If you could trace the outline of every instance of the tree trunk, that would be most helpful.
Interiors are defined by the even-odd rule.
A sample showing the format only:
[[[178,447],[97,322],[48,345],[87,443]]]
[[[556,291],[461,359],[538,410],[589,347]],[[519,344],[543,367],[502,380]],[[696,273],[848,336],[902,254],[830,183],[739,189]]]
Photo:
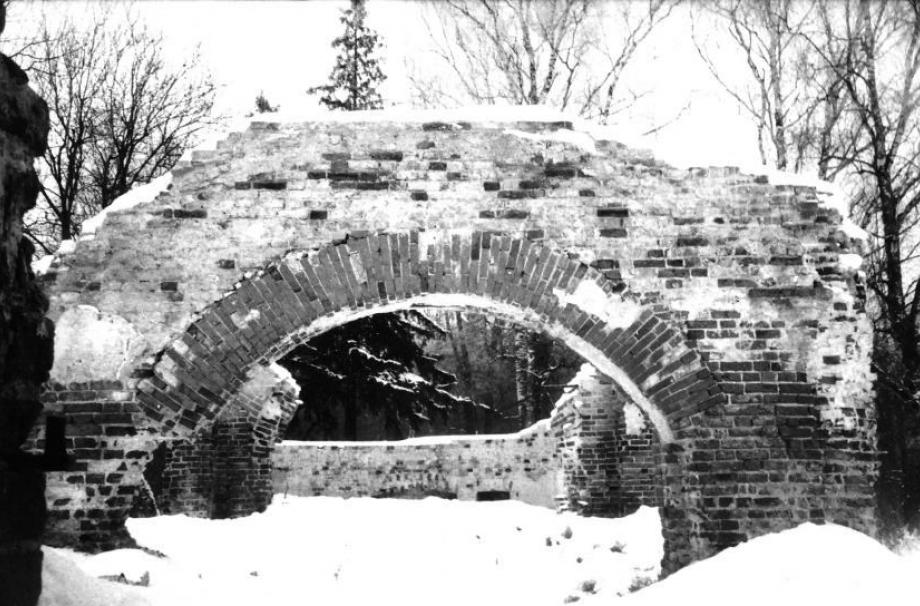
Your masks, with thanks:
[[[471,363],[464,330],[464,324],[461,311],[456,311],[455,316],[456,325],[454,330],[449,329],[448,333],[455,358],[457,362],[457,373],[459,385],[462,393],[473,396],[473,376]],[[478,422],[475,408],[471,406],[463,406],[463,418],[464,432],[468,434],[478,433]]]
[[[358,439],[357,424],[359,392],[359,382],[358,375],[359,369],[357,364],[355,354],[350,354],[350,367],[349,380],[351,384],[350,397],[346,397],[344,409],[344,425],[343,423],[344,436],[346,440],[356,441]]]
[[[61,241],[70,239],[74,236],[73,232],[72,217],[71,213],[67,209],[62,209],[61,216]]]
[[[515,350],[514,354],[515,366],[516,397],[518,405],[518,412],[519,420],[518,429],[522,429],[531,425],[533,421],[532,410],[532,383],[531,379],[532,363],[532,357],[526,332],[515,328],[514,336]]]
[[[531,381],[532,407],[532,423],[549,416],[551,411],[550,395],[544,384],[549,378],[552,362],[552,354],[553,344],[552,339],[542,334],[535,333],[531,335],[532,369]]]

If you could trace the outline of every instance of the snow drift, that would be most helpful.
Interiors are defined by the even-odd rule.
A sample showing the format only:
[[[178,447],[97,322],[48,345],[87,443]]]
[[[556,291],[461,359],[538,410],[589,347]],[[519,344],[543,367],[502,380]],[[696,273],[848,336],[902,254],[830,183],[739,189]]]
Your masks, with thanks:
[[[833,524],[819,525],[806,523],[792,529],[754,539],[690,566],[659,582],[631,595],[623,603],[632,606],[680,603],[713,606],[744,604],[748,606],[788,604],[833,604],[839,606],[914,602],[919,588],[917,562],[897,555],[870,537],[851,529]],[[602,603],[590,600],[591,605]]]
[[[175,606],[396,604],[499,605],[622,604],[632,606],[675,604],[736,605],[913,603],[917,594],[920,551],[898,555],[861,533],[840,526],[808,524],[755,539],[688,567],[659,583],[637,589],[658,577],[663,545],[658,511],[647,507],[621,519],[585,518],[510,501],[483,503],[430,499],[416,500],[277,497],[266,513],[230,520],[212,520],[175,516],[129,520],[129,530],[141,545],[165,554],[162,558],[140,550],[120,550],[91,556],[47,548],[41,606]],[[148,587],[130,587],[99,580],[92,576],[150,582]]]

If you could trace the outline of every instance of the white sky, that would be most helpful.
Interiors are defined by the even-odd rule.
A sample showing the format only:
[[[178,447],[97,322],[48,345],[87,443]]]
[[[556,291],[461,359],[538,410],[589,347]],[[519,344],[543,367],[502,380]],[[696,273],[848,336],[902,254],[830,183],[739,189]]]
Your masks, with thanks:
[[[309,87],[325,83],[336,56],[330,44],[340,32],[339,14],[348,1],[316,0],[293,2],[249,1],[149,1],[134,2],[135,15],[166,36],[168,48],[178,56],[200,45],[203,66],[210,69],[220,86],[217,109],[232,116],[251,111],[259,90],[285,110],[295,110],[316,102],[304,93]],[[682,164],[758,164],[753,127],[714,80],[698,56],[690,34],[689,6],[682,6],[648,38],[625,77],[625,87],[651,91],[627,113],[620,115],[615,132],[623,132],[621,139],[659,150],[666,159]],[[429,37],[421,17],[425,8],[422,3],[396,0],[370,0],[367,5],[369,24],[378,31],[385,45],[383,68],[388,77],[382,91],[385,102],[399,105],[409,101],[406,60],[410,59],[425,65]],[[16,0],[11,6],[5,36],[12,38],[34,26],[42,9],[54,17],[69,14],[81,19],[92,13],[93,3]],[[637,134],[673,118],[687,103],[691,104],[680,119],[652,137],[640,138]]]

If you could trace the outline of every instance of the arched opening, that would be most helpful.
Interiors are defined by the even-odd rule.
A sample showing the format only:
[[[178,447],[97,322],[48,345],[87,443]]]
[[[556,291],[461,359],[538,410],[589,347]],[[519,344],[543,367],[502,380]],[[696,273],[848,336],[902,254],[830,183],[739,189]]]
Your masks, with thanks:
[[[593,269],[564,253],[525,239],[474,232],[463,237],[452,233],[424,241],[421,233],[364,235],[304,255],[289,255],[237,285],[237,288],[199,315],[186,332],[161,354],[150,376],[139,384],[138,399],[146,414],[161,430],[183,438],[204,428],[219,451],[219,444],[233,444],[218,457],[238,467],[236,480],[226,486],[252,483],[245,495],[210,494],[188,509],[204,515],[234,516],[260,509],[272,493],[269,450],[295,409],[290,390],[278,386],[291,382],[274,364],[291,350],[330,329],[376,314],[417,309],[479,311],[554,337],[607,377],[610,392],[635,405],[654,428],[662,446],[681,448],[673,430],[699,411],[722,403],[722,393],[697,353],[685,343],[680,329],[672,327],[667,310],[639,304]],[[561,505],[585,511],[612,512],[611,497],[597,486],[608,481],[605,465],[615,460],[614,454],[598,455],[611,446],[607,433],[584,423],[583,432],[600,445],[585,449],[602,458],[592,464],[604,481],[599,482],[570,465],[569,486],[576,486]],[[678,504],[665,511],[681,510],[682,455],[658,455],[656,472],[675,486],[660,485],[661,502]],[[239,441],[224,440],[221,433],[244,426],[251,436],[251,449],[263,462],[246,471]],[[670,543],[686,551],[690,529],[681,519],[664,533]],[[190,467],[182,470],[184,496],[203,497],[187,478],[196,474]],[[201,457],[181,457],[193,467]]]
[[[481,312],[416,308],[402,312],[378,314],[339,326],[298,346],[277,362],[290,372],[299,385],[302,404],[291,419],[283,438],[296,441],[379,441],[443,435],[507,434],[517,432],[548,416],[583,360],[561,343],[548,336]]]
[[[174,440],[165,453],[169,459],[154,462],[160,476],[151,477],[162,512],[233,518],[266,508],[275,493],[309,496],[436,496],[478,501],[481,493],[505,493],[518,501],[609,517],[633,512],[640,504],[659,506],[663,498],[660,439],[652,420],[611,377],[604,375],[560,338],[557,345],[580,363],[567,374],[566,386],[557,385],[555,402],[538,418],[530,418],[504,434],[432,436],[415,441],[327,442],[281,442],[297,411],[309,408],[316,385],[298,384],[283,366],[273,363],[261,366],[213,421],[187,439]],[[522,316],[494,306],[487,300],[466,296],[461,299],[438,297],[436,307],[420,298],[405,302],[401,310],[486,311],[508,319],[508,326],[522,326]],[[369,316],[357,312],[310,338],[321,338],[343,329]],[[347,372],[337,378],[348,385]]]
[[[876,454],[865,299],[837,213],[822,206],[813,188],[781,186],[762,176],[719,170],[678,171],[606,141],[590,156],[555,137],[559,124],[396,122],[392,123],[260,123],[176,172],[172,189],[136,206],[111,212],[97,231],[54,260],[46,277],[56,322],[56,357],[51,381],[42,397],[47,413],[66,417],[65,445],[75,467],[48,478],[49,519],[65,544],[106,548],[141,491],[138,476],[155,442],[207,432],[216,440],[240,423],[252,425],[253,449],[269,447],[273,430],[292,405],[272,365],[300,342],[357,316],[424,303],[497,308],[566,340],[647,416],[661,438],[662,502],[669,571],[752,537],[810,520],[840,521],[871,533]],[[382,169],[388,176],[378,189],[340,180],[343,154],[366,176]],[[222,457],[234,462],[241,454],[229,448]],[[508,129],[541,134],[523,138]]]

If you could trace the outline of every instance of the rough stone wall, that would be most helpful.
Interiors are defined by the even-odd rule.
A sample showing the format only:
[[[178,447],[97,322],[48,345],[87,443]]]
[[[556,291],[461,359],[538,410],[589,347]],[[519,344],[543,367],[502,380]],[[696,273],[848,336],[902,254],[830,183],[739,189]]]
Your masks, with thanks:
[[[273,483],[275,492],[300,496],[411,497],[438,496],[463,500],[476,500],[479,493],[494,491],[508,492],[511,499],[546,507],[554,507],[559,484],[555,441],[551,434],[548,422],[543,421],[516,434],[481,436],[436,436],[391,442],[283,442],[276,447],[273,456]]]
[[[859,249],[841,228],[841,216],[823,205],[818,190],[727,169],[674,170],[641,153],[599,139],[586,146],[560,140],[591,140],[560,123],[344,122],[285,124],[266,121],[233,136],[176,172],[172,187],[151,202],[109,214],[100,228],[57,257],[46,276],[54,317],[64,324],[86,304],[114,327],[119,346],[88,351],[75,336],[56,339],[68,354],[56,359],[52,379],[67,385],[93,377],[55,373],[89,357],[100,373],[137,392],[146,426],[162,433],[188,434],[213,421],[258,365],[276,360],[300,339],[354,317],[418,299],[474,295],[561,337],[617,383],[649,416],[661,438],[667,570],[759,534],[816,518],[837,521],[871,532],[876,459],[869,362],[871,338],[860,277],[850,260]],[[596,292],[601,292],[592,305],[575,293]]]
[[[40,411],[39,390],[51,366],[53,324],[44,318],[48,303],[30,269],[32,246],[22,235],[22,217],[35,203],[39,187],[32,161],[45,150],[48,127],[47,106],[29,87],[27,77],[12,60],[0,53],[0,603],[18,606],[36,604],[41,587],[41,540],[45,522],[45,508],[43,467],[59,462],[25,455],[20,449]],[[0,33],[3,28],[4,8],[0,6]]]

